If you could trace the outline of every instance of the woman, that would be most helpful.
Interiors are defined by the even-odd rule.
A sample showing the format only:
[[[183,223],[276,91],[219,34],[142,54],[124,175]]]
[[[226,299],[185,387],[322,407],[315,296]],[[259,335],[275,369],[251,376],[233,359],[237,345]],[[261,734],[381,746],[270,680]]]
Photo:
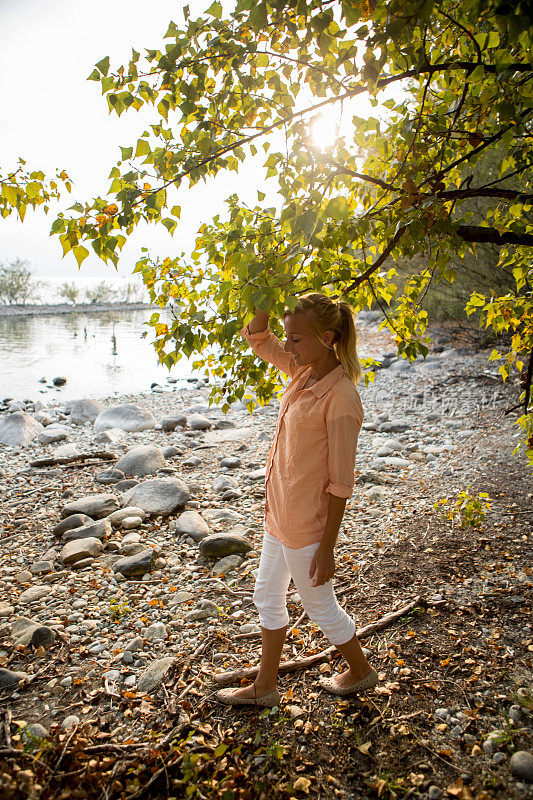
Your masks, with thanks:
[[[276,431],[266,468],[265,533],[253,600],[258,610],[262,637],[262,651],[259,671],[253,684],[247,687],[223,689],[216,693],[219,701],[231,705],[255,705],[271,707],[278,704],[277,675],[289,619],[285,601],[291,576],[307,613],[345,658],[349,667],[342,674],[318,680],[323,689],[343,697],[377,684],[377,674],[368,664],[355,633],[355,622],[339,605],[333,590],[332,579],[335,570],[334,549],[347,499],[352,495],[357,440],[363,418],[362,404],[356,386],[362,372],[357,353],[357,338],[353,308],[344,301],[334,302],[319,292],[301,296],[292,314],[288,309],[284,314],[285,345],[268,328],[268,315],[260,310],[241,333],[256,353],[292,378],[281,400]]]

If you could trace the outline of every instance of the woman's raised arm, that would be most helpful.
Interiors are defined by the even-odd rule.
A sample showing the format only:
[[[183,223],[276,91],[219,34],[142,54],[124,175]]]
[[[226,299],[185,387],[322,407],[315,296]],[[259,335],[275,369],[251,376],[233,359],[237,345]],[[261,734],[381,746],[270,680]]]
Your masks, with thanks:
[[[298,368],[290,354],[285,351],[283,345],[268,326],[269,316],[266,312],[257,309],[255,316],[241,332],[241,334],[250,346],[259,357],[275,366],[286,374],[292,377]]]
[[[253,319],[249,322],[248,327],[249,332],[252,334],[258,333],[267,330],[269,318],[269,314],[261,310],[256,310],[256,313]]]

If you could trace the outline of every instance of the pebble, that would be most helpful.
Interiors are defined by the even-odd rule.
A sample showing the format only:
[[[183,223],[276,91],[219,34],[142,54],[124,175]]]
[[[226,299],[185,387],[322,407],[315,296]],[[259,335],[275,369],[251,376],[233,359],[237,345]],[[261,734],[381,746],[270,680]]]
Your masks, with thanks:
[[[127,517],[123,519],[121,525],[122,529],[127,530],[132,530],[138,528],[142,525],[143,521],[140,516],[130,516],[132,517]]]
[[[48,738],[49,734],[48,730],[41,724],[35,722],[25,726],[21,731],[21,735],[23,739],[27,740],[36,739],[44,739]]]
[[[202,555],[207,558],[215,558],[219,559],[224,556],[238,554],[245,554],[254,548],[252,544],[248,539],[238,534],[224,533],[212,534],[202,539],[199,544],[199,549]]]
[[[28,588],[20,595],[17,602],[22,605],[30,604],[42,599],[51,593],[52,589],[48,586],[39,585]]]
[[[0,689],[10,688],[16,685],[25,678],[27,677],[26,673],[22,672],[9,670],[10,669],[0,668]]]
[[[243,559],[237,555],[228,555],[217,561],[210,571],[212,575],[220,576],[228,573],[238,568],[242,562]]]
[[[99,539],[92,537],[87,537],[66,543],[62,549],[60,554],[60,558],[63,563],[67,565],[72,565],[90,558],[92,559],[99,555],[103,548],[103,544]]]
[[[158,622],[154,623],[147,628],[144,635],[147,640],[151,641],[164,640],[167,636],[167,628],[162,622]]]
[[[513,754],[510,760],[510,770],[514,777],[529,784],[533,783],[533,753],[521,749]]]
[[[71,714],[64,718],[61,724],[61,729],[64,731],[68,731],[80,724],[80,719],[77,715]]]
[[[110,514],[108,518],[112,525],[117,527],[121,525],[123,520],[129,517],[140,517],[144,521],[147,517],[146,511],[136,506],[127,506]]]
[[[196,542],[200,541],[210,533],[209,527],[201,515],[197,512],[188,510],[180,514],[177,520],[170,523],[170,531],[177,534],[183,534],[188,536]]]
[[[117,498],[111,494],[96,494],[82,497],[65,505],[60,512],[63,519],[76,514],[83,514],[95,519],[99,519],[107,516],[119,508]]]
[[[37,561],[32,564],[30,569],[31,574],[35,576],[39,576],[47,574],[53,572],[54,568],[53,564],[49,561]]]
[[[143,692],[149,692],[156,688],[162,681],[169,670],[176,660],[172,657],[165,657],[152,662],[140,676],[137,685],[138,691]]]

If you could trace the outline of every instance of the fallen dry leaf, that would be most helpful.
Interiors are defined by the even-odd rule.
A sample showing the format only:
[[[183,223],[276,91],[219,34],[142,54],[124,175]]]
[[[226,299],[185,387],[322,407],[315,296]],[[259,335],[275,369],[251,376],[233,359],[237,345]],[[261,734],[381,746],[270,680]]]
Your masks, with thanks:
[[[299,777],[292,786],[297,791],[304,792],[302,793],[308,794],[311,783],[310,779],[303,777]]]

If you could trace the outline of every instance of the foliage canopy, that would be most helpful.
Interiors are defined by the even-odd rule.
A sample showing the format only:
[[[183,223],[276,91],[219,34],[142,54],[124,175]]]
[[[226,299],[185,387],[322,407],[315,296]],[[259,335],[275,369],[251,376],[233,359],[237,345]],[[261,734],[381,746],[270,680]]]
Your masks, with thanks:
[[[493,0],[240,0],[227,16],[217,1],[198,19],[190,19],[187,7],[183,26],[170,22],[162,47],[132,54],[131,62],[115,69],[107,57],[99,61],[89,79],[99,82],[112,112],[119,114],[150,106],[155,119],[134,145],[123,147],[106,196],[74,207],[53,224],[66,253],[72,250],[80,264],[91,246],[100,257],[115,264],[126,239],[141,221],[162,223],[172,234],[180,223],[179,199],[189,187],[229,170],[242,171],[261,158],[273,191],[258,186],[256,206],[248,207],[235,196],[228,198],[228,214],[203,223],[192,259],[171,256],[159,262],[146,253],[136,266],[157,305],[175,304],[172,325],[152,316],[159,358],[170,367],[183,354],[200,353],[200,362],[219,381],[213,395],[231,402],[244,394],[244,379],[254,381],[260,401],[277,389],[277,374],[248,354],[237,332],[255,307],[272,308],[277,316],[304,291],[317,290],[346,298],[359,310],[375,302],[391,306],[386,321],[404,358],[427,354],[426,315],[419,303],[432,284],[455,278],[450,263],[485,242],[498,246],[500,269],[512,270],[516,286],[500,297],[473,291],[464,311],[479,315],[480,324],[513,334],[509,353],[494,352],[504,381],[512,368],[524,374],[523,413],[519,419],[532,457],[533,418],[530,401],[533,336],[532,198],[533,30],[530,3]],[[314,144],[310,129],[317,114],[326,114],[331,126],[342,111],[343,121],[335,141],[323,148]],[[416,267],[400,292],[394,263],[411,258]],[[493,153],[500,154],[496,177],[487,182],[482,160]],[[483,199],[483,214],[472,213],[472,200]],[[371,114],[362,113],[362,97],[369,99]],[[221,345],[222,356],[215,359],[210,347]]]

